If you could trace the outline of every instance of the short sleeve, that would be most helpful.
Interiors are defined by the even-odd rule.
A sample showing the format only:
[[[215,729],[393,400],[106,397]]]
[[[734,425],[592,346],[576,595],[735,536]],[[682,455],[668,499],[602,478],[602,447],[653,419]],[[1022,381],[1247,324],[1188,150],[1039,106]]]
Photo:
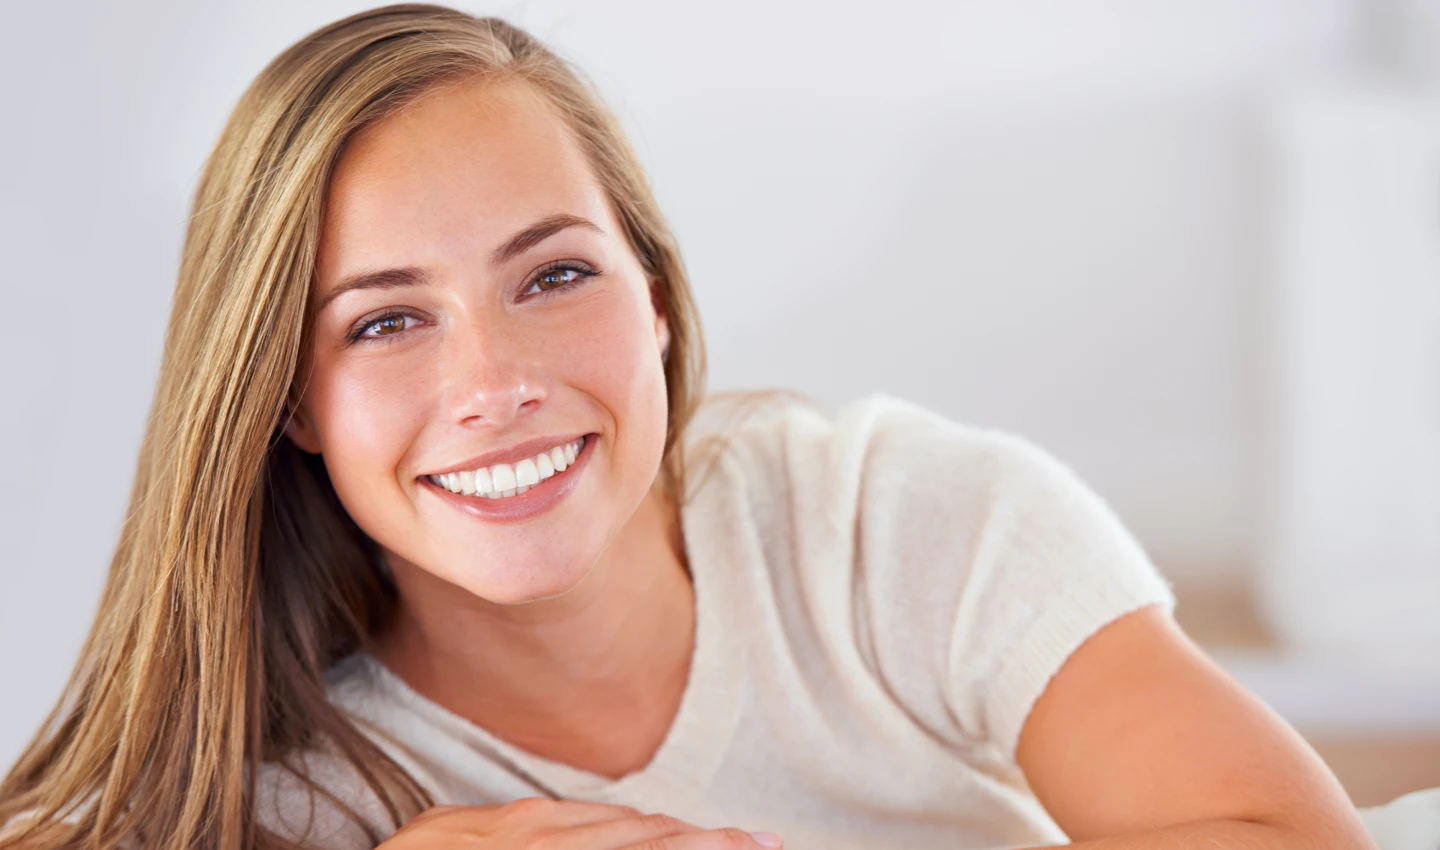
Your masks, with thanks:
[[[1109,505],[1064,464],[1028,440],[1009,433],[966,426],[915,405],[886,396],[874,396],[844,411],[840,425],[865,452],[861,467],[857,557],[861,562],[871,649],[877,670],[916,714],[968,742],[987,745],[1011,763],[1023,725],[1037,699],[1073,651],[1106,624],[1138,608],[1157,604],[1173,612],[1174,593]]]

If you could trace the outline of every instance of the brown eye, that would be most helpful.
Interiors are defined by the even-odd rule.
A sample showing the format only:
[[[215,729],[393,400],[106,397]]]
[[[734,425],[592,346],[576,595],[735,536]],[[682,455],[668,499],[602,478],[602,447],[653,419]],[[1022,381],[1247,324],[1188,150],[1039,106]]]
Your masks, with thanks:
[[[572,276],[578,277],[580,273],[575,269],[560,268],[547,271],[536,280],[536,285],[543,291],[560,288],[574,280]]]
[[[544,297],[581,286],[589,279],[599,275],[600,271],[577,262],[553,266],[545,269],[531,278],[523,295],[530,297]]]
[[[396,313],[385,315],[363,327],[355,338],[376,338],[396,335],[414,325],[411,316]]]

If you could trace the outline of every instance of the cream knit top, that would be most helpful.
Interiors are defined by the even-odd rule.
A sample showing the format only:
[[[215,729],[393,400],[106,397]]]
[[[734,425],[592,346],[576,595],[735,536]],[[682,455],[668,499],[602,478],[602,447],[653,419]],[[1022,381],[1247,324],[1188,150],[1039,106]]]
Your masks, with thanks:
[[[491,805],[530,796],[599,801],[666,813],[703,827],[731,826],[780,834],[788,850],[948,850],[1064,843],[1066,838],[1029,791],[1015,760],[1016,741],[1033,703],[1072,651],[1107,622],[1145,605],[1174,606],[1172,591],[1112,511],[1061,462],[1015,435],[963,425],[893,397],[873,394],[830,416],[798,403],[742,424],[680,512],[696,601],[695,645],[689,680],[673,725],[649,765],[616,781],[525,752],[416,693],[370,655],[355,654],[332,670],[331,699],[443,804]],[[267,822],[320,848],[370,848],[361,831],[278,771],[264,774],[261,803]],[[345,770],[313,758],[311,774],[380,823],[385,820]]]

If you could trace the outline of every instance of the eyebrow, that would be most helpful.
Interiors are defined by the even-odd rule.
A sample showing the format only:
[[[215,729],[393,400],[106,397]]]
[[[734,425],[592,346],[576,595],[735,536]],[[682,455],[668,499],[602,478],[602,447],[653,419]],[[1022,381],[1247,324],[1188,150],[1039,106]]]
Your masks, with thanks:
[[[327,305],[340,295],[351,290],[364,289],[385,289],[424,285],[429,283],[430,278],[428,272],[418,267],[400,267],[375,271],[356,273],[343,278],[320,302],[316,309],[317,314],[323,311]]]
[[[490,261],[491,265],[499,265],[528,250],[553,235],[571,227],[585,227],[600,235],[604,235],[604,231],[592,222],[582,217],[561,213],[543,218],[511,237],[508,241],[493,252]]]
[[[523,253],[551,236],[572,227],[583,227],[603,236],[604,231],[588,219],[564,213],[544,217],[516,234],[491,253],[490,265],[500,265]],[[358,273],[346,276],[322,299],[316,309],[317,314],[339,295],[355,289],[384,289],[426,285],[432,279],[424,268],[408,266]]]

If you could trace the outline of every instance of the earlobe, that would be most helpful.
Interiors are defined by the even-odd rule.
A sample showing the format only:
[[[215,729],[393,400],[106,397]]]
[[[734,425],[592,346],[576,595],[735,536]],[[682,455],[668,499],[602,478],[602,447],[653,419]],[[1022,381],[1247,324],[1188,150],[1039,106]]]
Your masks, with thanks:
[[[314,428],[302,406],[297,406],[286,408],[284,432],[285,436],[301,450],[313,454],[320,454],[320,444]]]
[[[655,329],[658,346],[663,360],[668,360],[668,356],[671,338],[667,320],[659,289],[656,285],[651,287],[652,303],[655,314]]]
[[[656,330],[657,340],[663,361],[668,361],[668,357],[671,339],[667,320],[663,314],[657,312],[656,323]]]

